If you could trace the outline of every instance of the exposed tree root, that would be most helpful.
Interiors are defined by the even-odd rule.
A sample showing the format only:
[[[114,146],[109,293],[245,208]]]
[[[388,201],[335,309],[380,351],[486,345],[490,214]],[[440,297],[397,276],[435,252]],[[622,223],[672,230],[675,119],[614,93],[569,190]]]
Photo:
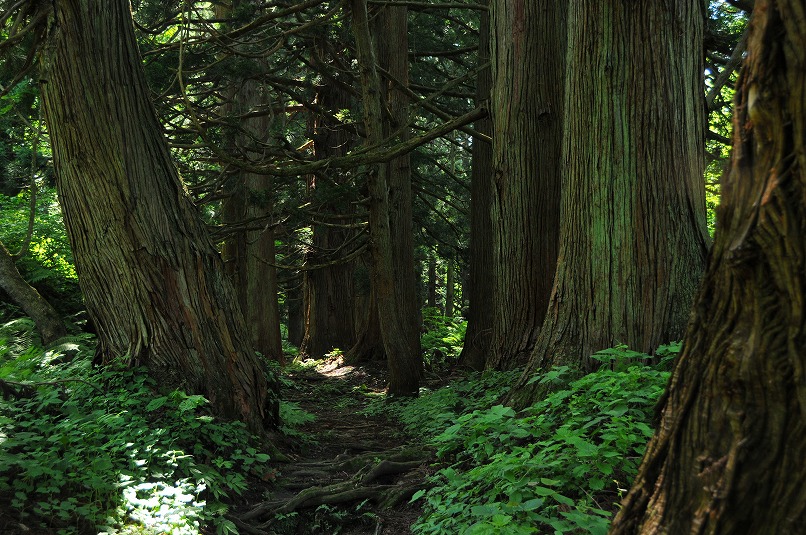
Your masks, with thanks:
[[[295,489],[301,486],[300,475],[305,480],[315,480],[322,481],[348,475],[349,479],[322,486],[308,486],[289,499],[266,501],[231,519],[244,533],[255,535],[264,534],[274,521],[276,515],[314,509],[322,505],[331,505],[360,502],[367,500],[377,504],[380,509],[393,508],[405,502],[419,489],[425,487],[424,483],[394,483],[395,478],[423,466],[430,458],[430,452],[420,448],[404,448],[391,452],[370,452],[347,458],[342,454],[331,462],[303,463],[288,468],[285,478],[290,480],[286,488]]]

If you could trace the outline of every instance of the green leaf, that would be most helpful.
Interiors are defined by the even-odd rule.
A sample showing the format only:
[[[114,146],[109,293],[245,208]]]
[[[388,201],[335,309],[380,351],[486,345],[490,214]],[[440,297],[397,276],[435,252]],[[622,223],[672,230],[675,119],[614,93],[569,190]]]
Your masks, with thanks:
[[[414,493],[408,503],[412,503],[416,501],[426,494],[426,490],[420,489]]]
[[[146,411],[152,412],[160,408],[167,402],[168,398],[164,396],[162,396],[152,400],[152,401],[148,403],[146,407]]]

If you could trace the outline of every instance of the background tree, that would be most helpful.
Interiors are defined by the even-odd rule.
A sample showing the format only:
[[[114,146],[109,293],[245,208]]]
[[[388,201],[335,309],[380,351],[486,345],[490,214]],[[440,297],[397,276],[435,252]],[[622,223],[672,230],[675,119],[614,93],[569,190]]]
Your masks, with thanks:
[[[493,270],[492,231],[493,227],[490,210],[492,190],[492,144],[474,138],[472,148],[472,158],[470,214],[469,307],[467,328],[462,351],[459,362],[475,370],[483,370],[486,363],[492,331],[493,311],[493,289],[489,282],[492,278]],[[491,83],[490,54],[490,18],[488,12],[482,12],[480,19],[478,54],[479,71],[477,76],[476,99],[477,105],[489,104]],[[476,122],[474,126],[477,131],[489,135],[493,134],[491,118],[488,116]]]
[[[311,227],[311,248],[306,252],[304,278],[305,304],[305,336],[300,347],[300,355],[320,358],[335,348],[346,350],[352,348],[356,341],[356,330],[355,259],[364,249],[363,214],[356,214],[356,203],[349,200],[355,196],[352,174],[342,169],[326,170],[311,175],[308,179],[308,190],[316,211]],[[328,75],[317,85],[316,104],[328,110],[330,114],[310,114],[310,133],[315,156],[322,159],[346,155],[355,147],[357,140],[355,128],[335,118],[355,107],[353,92],[342,67],[345,63],[345,27],[335,27],[326,34],[314,38],[311,48],[312,63],[321,67]]]
[[[572,1],[569,8],[568,63],[564,149],[563,214],[560,231],[560,254],[549,309],[531,360],[512,396],[522,405],[533,403],[536,384],[526,385],[535,372],[559,364],[591,370],[590,354],[621,342],[638,351],[651,352],[660,344],[681,338],[703,267],[709,239],[706,232],[703,178],[704,115],[702,77],[702,33],[704,14],[700,1],[692,0],[677,4],[647,3],[645,9],[636,9],[619,1],[599,3]]]
[[[531,353],[546,311],[557,258],[557,240],[560,205],[561,163],[567,1],[539,2],[520,0],[491,0],[492,72],[491,110],[495,135],[493,146],[493,190],[492,197],[494,318],[487,366],[496,369],[510,369],[524,364]]]
[[[715,243],[678,361],[667,392],[658,431],[650,443],[638,475],[613,525],[612,533],[691,533],[749,534],[798,532],[806,520],[806,495],[802,483],[806,453],[806,413],[803,336],[806,236],[806,107],[806,3],[801,0],[757,0],[748,38],[748,55],[737,86],[731,165],[723,180]]]
[[[42,50],[41,88],[53,149],[60,199],[87,308],[98,330],[98,360],[107,363],[118,361],[145,364],[163,384],[186,387],[207,396],[219,414],[243,420],[254,432],[276,423],[276,392],[271,391],[273,379],[251,349],[243,316],[201,219],[185,193],[165,143],[149,95],[136,46],[128,1],[83,0],[59,3],[48,17],[48,44]]]
[[[222,223],[232,226],[222,248],[222,257],[227,273],[233,280],[237,296],[245,317],[253,348],[264,356],[279,362],[283,361],[280,328],[280,315],[277,297],[278,289],[275,253],[275,239],[272,219],[274,202],[273,179],[271,174],[232,168],[225,163],[223,167],[228,195],[222,201]],[[227,141],[225,146],[231,158],[247,162],[264,161],[275,114],[269,112],[273,104],[267,87],[259,81],[262,72],[268,69],[266,61],[260,59],[261,33],[256,34],[253,39],[228,39],[225,34],[219,36],[223,48],[231,53],[221,60],[236,63],[237,67],[228,68],[226,99],[222,104],[229,119],[224,137]],[[227,22],[224,29],[244,23],[262,11],[252,0],[234,0],[229,6],[217,6],[216,14]]]
[[[402,315],[410,308],[402,304],[394,278],[396,271],[393,238],[393,215],[390,196],[392,188],[389,177],[389,169],[384,163],[369,169],[367,177],[370,207],[369,223],[372,259],[372,274],[384,347],[389,364],[389,393],[393,395],[416,395],[418,391],[421,362],[421,357],[417,348],[419,341],[415,345],[409,334],[410,319]],[[369,146],[380,144],[384,138],[383,110],[386,93],[378,75],[365,0],[352,0],[351,5],[353,28],[361,77],[365,127]],[[394,202],[399,203],[403,200],[398,197]]]

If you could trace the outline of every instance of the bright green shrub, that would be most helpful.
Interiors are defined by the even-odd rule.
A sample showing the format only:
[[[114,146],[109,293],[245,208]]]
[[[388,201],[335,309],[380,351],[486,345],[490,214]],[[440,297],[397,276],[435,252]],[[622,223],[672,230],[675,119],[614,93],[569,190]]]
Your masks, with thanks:
[[[462,318],[454,318],[441,315],[437,308],[424,308],[423,313],[423,333],[421,337],[421,346],[426,364],[432,367],[439,367],[451,362],[455,362],[461,352],[468,322]]]

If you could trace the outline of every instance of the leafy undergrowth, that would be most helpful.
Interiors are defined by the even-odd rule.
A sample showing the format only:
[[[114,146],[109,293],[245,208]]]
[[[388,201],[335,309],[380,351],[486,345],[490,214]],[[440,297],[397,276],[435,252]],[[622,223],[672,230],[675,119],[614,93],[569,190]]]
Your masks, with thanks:
[[[597,372],[576,379],[566,367],[553,370],[533,380],[552,383],[552,395],[519,413],[497,403],[519,372],[480,374],[431,392],[424,392],[419,398],[391,408],[376,405],[375,409],[393,412],[411,432],[419,432],[435,448],[442,467],[432,479],[432,488],[415,493],[413,500],[424,500],[424,512],[411,529],[418,534],[460,533],[465,534],[606,533],[615,507],[635,476],[643,451],[652,431],[650,424],[654,407],[668,380],[667,363],[679,350],[679,346],[660,347],[656,355],[663,357],[658,367],[642,363],[649,357],[620,347],[602,352],[593,357],[609,364]]]
[[[517,371],[439,377],[432,372],[418,399],[389,401],[384,395],[385,365],[344,366],[338,356],[288,367],[284,380],[283,426],[272,442],[286,453],[285,463],[271,458],[242,425],[214,420],[203,398],[178,391],[161,392],[143,370],[97,370],[90,367],[93,340],[87,335],[76,336],[48,349],[39,348],[29,320],[17,320],[0,328],[0,378],[8,390],[0,401],[0,525],[4,534],[53,534],[116,533],[127,535],[262,533],[367,535],[376,534],[448,534],[605,533],[618,501],[631,482],[651,431],[652,410],[668,379],[667,366],[680,347],[659,348],[660,365],[647,365],[647,356],[619,347],[595,355],[604,365],[600,371],[580,378],[563,367],[533,378],[549,385],[550,396],[519,413],[499,402],[521,373]],[[454,332],[462,323],[438,326],[431,342],[455,348]],[[444,365],[455,356],[446,348]]]
[[[268,456],[241,423],[220,422],[209,415],[205,398],[178,391],[160,393],[143,369],[100,371],[91,367],[92,341],[90,335],[80,335],[46,351],[33,344],[30,321],[18,320],[0,328],[0,376],[9,390],[0,403],[0,525],[5,533],[56,533],[63,535],[86,533],[161,534],[197,534],[201,526],[209,526],[216,534],[237,533],[234,524],[224,516],[231,501],[244,493],[251,482],[273,476]]]

